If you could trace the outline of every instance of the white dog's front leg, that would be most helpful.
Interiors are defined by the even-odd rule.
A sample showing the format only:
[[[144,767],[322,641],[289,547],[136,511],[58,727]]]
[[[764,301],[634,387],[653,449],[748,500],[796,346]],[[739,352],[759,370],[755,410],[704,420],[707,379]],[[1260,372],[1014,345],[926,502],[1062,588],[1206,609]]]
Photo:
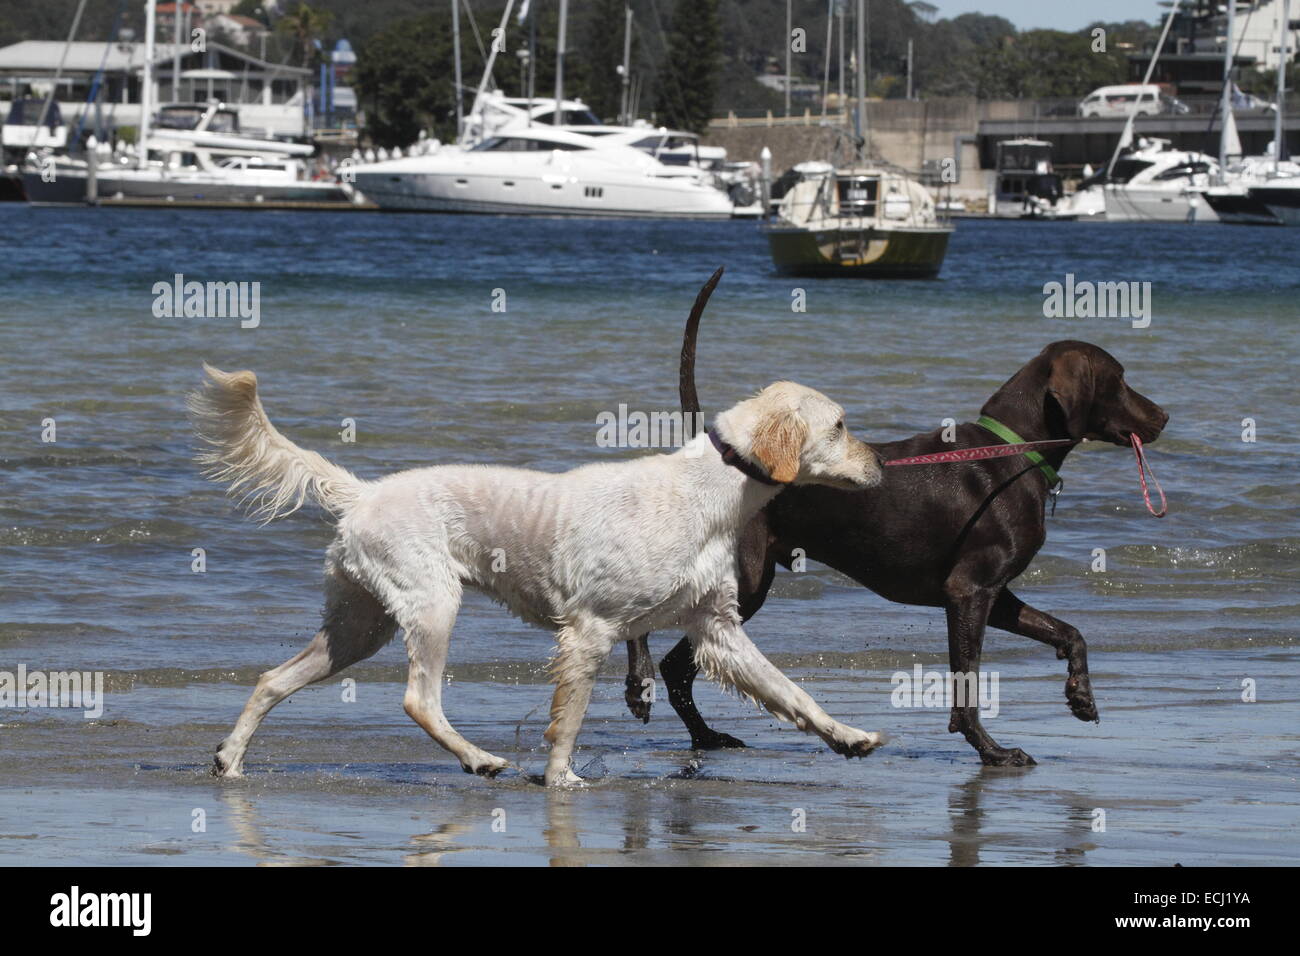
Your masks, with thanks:
[[[885,734],[862,731],[834,720],[804,691],[790,680],[764,656],[748,637],[734,614],[724,611],[708,616],[688,632],[695,651],[696,662],[705,675],[727,687],[733,687],[758,702],[778,718],[792,723],[801,730],[818,734],[835,752],[848,757],[865,756],[886,741]]]
[[[552,747],[545,772],[545,784],[549,787],[581,786],[584,782],[571,768],[572,755],[578,734],[589,703],[594,683],[600,667],[608,656],[616,638],[613,629],[595,621],[585,621],[562,628],[557,635],[557,653],[552,665],[552,672],[556,685],[551,708],[551,722],[543,736]]]

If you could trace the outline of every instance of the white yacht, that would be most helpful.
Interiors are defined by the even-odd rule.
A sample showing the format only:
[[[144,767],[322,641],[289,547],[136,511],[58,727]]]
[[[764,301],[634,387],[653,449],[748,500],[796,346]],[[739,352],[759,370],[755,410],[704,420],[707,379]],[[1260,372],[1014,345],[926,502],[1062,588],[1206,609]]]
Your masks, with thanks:
[[[654,126],[642,119],[625,126],[604,124],[581,100],[566,100],[561,104],[559,129],[582,134],[599,140],[601,144],[631,146],[667,165],[686,166],[712,174],[714,185],[730,194],[739,211],[758,202],[758,168],[752,162],[729,162],[725,147],[702,145],[697,134],[682,130]],[[461,144],[470,147],[490,137],[514,131],[539,127],[556,128],[556,101],[549,97],[536,98],[508,97],[497,91],[489,91],[478,98],[474,109],[467,118]]]
[[[23,186],[29,202],[39,205],[80,204],[88,201],[163,202],[190,205],[245,203],[254,205],[337,204],[343,206],[359,200],[353,189],[328,177],[314,178],[305,161],[315,150],[309,145],[239,135],[236,111],[214,101],[204,106],[183,105],[164,107],[146,138],[143,163],[139,153],[98,153],[88,158],[32,154],[22,171]]]
[[[1285,160],[1277,161],[1269,154],[1246,157],[1224,168],[1224,182],[1204,190],[1204,197],[1224,223],[1260,225],[1300,225],[1300,164]]]
[[[1108,221],[1214,222],[1219,218],[1201,194],[1218,180],[1219,168],[1217,160],[1204,153],[1173,149],[1168,140],[1143,138],[1131,149],[1120,154],[1108,171],[1104,169],[1081,185],[1062,207],[1065,214],[1080,218],[1103,218]]]
[[[726,194],[713,186],[705,172],[688,166],[667,165],[635,147],[558,127],[537,124],[505,129],[467,149],[443,148],[431,153],[354,167],[356,186],[380,208],[416,211],[563,216],[723,219],[732,217],[733,204]]]
[[[1300,168],[1293,164],[1282,164],[1291,167],[1291,172],[1252,182],[1247,186],[1247,194],[1250,200],[1264,207],[1281,224],[1291,226],[1300,226]]]

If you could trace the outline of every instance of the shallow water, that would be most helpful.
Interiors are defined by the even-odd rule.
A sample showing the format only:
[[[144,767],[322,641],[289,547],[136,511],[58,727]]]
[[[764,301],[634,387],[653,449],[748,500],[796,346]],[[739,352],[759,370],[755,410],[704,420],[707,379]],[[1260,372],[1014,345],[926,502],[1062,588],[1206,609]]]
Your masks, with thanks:
[[[1297,839],[1297,508],[1294,368],[1300,276],[1290,230],[1125,224],[959,223],[941,279],[925,282],[795,281],[774,276],[753,224],[617,223],[389,215],[37,209],[0,206],[4,260],[0,320],[0,670],[104,670],[108,694],[98,721],[62,709],[0,709],[0,862],[387,863],[1293,863],[1300,861]],[[260,672],[294,654],[315,631],[326,522],[310,513],[258,528],[196,474],[182,403],[203,362],[256,369],[270,416],[290,436],[367,476],[419,464],[475,460],[549,469],[637,453],[597,447],[599,411],[674,409],[681,326],[698,286],[718,264],[728,269],[703,321],[698,380],[706,409],[716,410],[778,377],[805,381],[842,402],[857,432],[880,441],[976,416],[986,396],[1049,340],[1080,337],[1106,347],[1127,366],[1129,382],[1167,408],[1172,422],[1149,456],[1171,500],[1168,519],[1151,519],[1140,502],[1131,452],[1106,445],[1073,453],[1046,546],[1015,588],[1027,600],[1077,625],[1089,640],[1101,725],[1076,722],[1063,704],[1064,665],[1039,644],[991,631],[983,665],[1000,673],[1000,714],[986,724],[999,741],[1035,754],[1037,768],[988,771],[947,727],[946,709],[891,707],[892,673],[947,669],[941,613],[889,604],[824,568],[785,575],[748,632],[837,718],[893,737],[869,760],[847,763],[792,729],[701,684],[702,712],[752,749],[696,756],[663,699],[646,727],[625,714],[618,652],[599,683],[576,762],[592,787],[553,795],[530,780],[543,767],[549,640],[476,595],[466,600],[453,643],[446,709],[464,735],[523,768],[493,782],[467,777],[401,713],[405,658],[400,644],[279,706],[253,740],[246,781],[218,784],[204,772]],[[237,319],[155,318],[153,285],[178,273],[189,279],[260,282],[261,326],[242,330]],[[1044,282],[1077,279],[1152,282],[1152,320],[1044,318]],[[206,550],[207,573],[191,573],[192,548]],[[793,289],[807,290],[807,312],[791,312]],[[342,676],[356,679],[356,702],[343,703]],[[1258,441],[1242,442],[1242,419],[1254,419]],[[1107,571],[1091,571],[1094,548],[1106,549]],[[57,442],[41,442],[45,418],[56,420]],[[355,420],[356,442],[340,441],[345,418]]]

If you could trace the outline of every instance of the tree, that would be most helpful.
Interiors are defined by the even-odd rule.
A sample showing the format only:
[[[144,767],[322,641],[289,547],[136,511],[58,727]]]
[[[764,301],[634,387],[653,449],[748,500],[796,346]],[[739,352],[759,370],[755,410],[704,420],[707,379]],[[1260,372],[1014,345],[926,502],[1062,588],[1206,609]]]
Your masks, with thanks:
[[[676,0],[669,32],[666,55],[660,67],[658,81],[657,109],[666,125],[703,133],[712,116],[721,58],[720,28],[718,0]]]
[[[231,15],[246,16],[257,20],[265,26],[270,26],[270,17],[264,5],[270,0],[240,0],[231,10]]]
[[[616,116],[621,110],[623,42],[625,23],[625,0],[594,0],[591,5],[582,47],[587,67],[587,102],[599,117],[608,120]]]
[[[291,37],[294,49],[300,54],[301,66],[313,66],[318,62],[320,55],[317,43],[329,28],[333,18],[331,12],[314,9],[305,2],[299,2],[297,6],[277,21],[276,30]]]
[[[452,86],[452,58],[449,12],[440,12],[404,21],[373,35],[360,49],[352,80],[366,115],[366,131],[376,144],[383,147],[406,146],[416,140],[421,130],[431,127],[440,138],[451,140],[455,137],[454,120],[455,104]],[[467,48],[467,66],[477,61],[477,51]]]

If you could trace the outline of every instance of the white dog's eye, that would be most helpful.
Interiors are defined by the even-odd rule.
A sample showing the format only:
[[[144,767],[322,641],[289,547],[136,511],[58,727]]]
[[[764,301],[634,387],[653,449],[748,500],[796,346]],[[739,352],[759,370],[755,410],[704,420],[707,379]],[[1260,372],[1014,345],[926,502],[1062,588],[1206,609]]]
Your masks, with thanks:
[[[842,419],[835,424],[834,428],[836,432],[843,431],[844,427],[844,423]]]

